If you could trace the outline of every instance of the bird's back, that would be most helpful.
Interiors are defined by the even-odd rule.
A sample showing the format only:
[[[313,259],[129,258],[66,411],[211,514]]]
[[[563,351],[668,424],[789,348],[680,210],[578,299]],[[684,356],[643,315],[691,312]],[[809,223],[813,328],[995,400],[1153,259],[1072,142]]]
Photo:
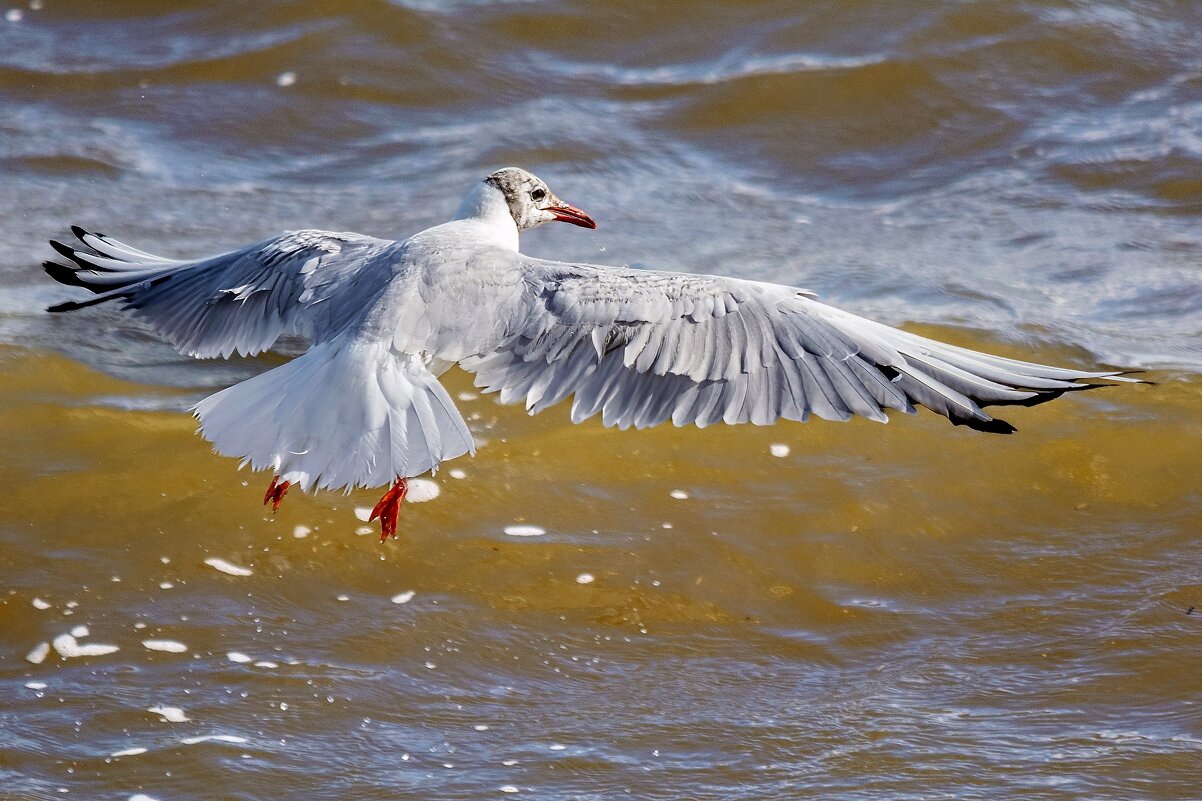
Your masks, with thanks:
[[[425,355],[435,361],[453,363],[469,355],[491,350],[502,340],[516,304],[522,303],[524,276],[519,256],[493,227],[474,219],[455,220],[423,231],[400,244],[392,277],[363,319],[360,337],[391,340],[394,351]]]

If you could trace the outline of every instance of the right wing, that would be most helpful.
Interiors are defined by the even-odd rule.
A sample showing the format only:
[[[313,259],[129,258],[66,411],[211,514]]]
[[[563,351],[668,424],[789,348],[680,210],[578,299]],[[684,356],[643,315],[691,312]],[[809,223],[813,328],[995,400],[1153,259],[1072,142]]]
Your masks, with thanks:
[[[68,311],[117,299],[181,352],[198,357],[253,355],[269,348],[281,334],[298,334],[320,342],[337,333],[361,311],[392,277],[392,262],[399,243],[355,234],[308,230],[291,232],[233,252],[196,261],[169,260],[140,251],[108,237],[71,228],[84,247],[73,247],[51,240],[52,247],[73,264],[44,263],[45,272],[61,283],[85,287],[98,295],[82,302],[66,302],[49,308],[53,312]]]

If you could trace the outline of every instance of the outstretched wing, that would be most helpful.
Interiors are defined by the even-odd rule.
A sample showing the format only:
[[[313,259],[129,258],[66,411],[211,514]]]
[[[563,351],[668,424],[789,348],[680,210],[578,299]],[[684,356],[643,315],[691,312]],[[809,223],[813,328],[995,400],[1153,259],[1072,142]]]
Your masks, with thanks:
[[[334,233],[310,230],[293,232],[232,252],[196,261],[175,261],[148,254],[105,236],[71,228],[83,247],[50,242],[57,252],[71,261],[71,266],[47,261],[43,268],[59,282],[85,287],[98,295],[91,299],[54,305],[49,311],[67,311],[116,299],[149,323],[156,332],[184,353],[200,357],[228,356],[235,352],[248,356],[266,350],[281,334],[299,334],[319,341],[333,335],[354,317],[391,277],[395,242],[348,233]]]
[[[960,425],[998,433],[1013,432],[1013,425],[985,414],[983,405],[1035,404],[1090,385],[1082,379],[1112,378],[1115,373],[1075,371],[1001,358],[937,342],[863,319],[813,300],[807,292],[778,285],[720,277],[548,262],[517,255],[527,279],[510,327],[498,349],[462,361],[484,391],[500,391],[502,403],[523,399],[532,414],[575,394],[571,418],[577,423],[601,412],[605,425],[648,427],[671,419],[677,426],[693,423],[701,427],[718,422],[768,424],[779,418],[803,421],[812,415],[841,421],[857,415],[884,422],[886,408],[912,413],[921,404]]]

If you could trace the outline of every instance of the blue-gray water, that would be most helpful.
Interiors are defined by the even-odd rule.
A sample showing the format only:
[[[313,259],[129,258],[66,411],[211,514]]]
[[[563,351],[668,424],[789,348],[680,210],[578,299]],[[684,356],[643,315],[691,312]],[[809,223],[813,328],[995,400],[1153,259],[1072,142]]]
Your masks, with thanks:
[[[0,630],[0,796],[7,798],[623,798],[1195,798],[1202,775],[1197,659],[1202,598],[1198,461],[1202,430],[1202,5],[1166,2],[716,2],[685,4],[554,2],[39,2],[0,6]],[[290,496],[274,518],[257,505],[267,481],[207,452],[184,409],[205,393],[281,359],[202,363],[179,356],[114,309],[51,317],[42,308],[72,295],[37,267],[74,222],[164,255],[205,255],[302,226],[400,237],[446,219],[475,180],[506,163],[529,167],[600,223],[596,232],[555,225],[525,235],[524,249],[549,257],[738,275],[804,286],[853,311],[971,346],[1042,361],[1142,369],[1158,383],[1085,394],[1009,415],[1021,431],[1008,439],[954,429],[928,415],[891,421],[633,433],[570,425],[562,408],[532,419],[483,397],[461,402],[484,446],[458,479],[439,473],[440,497],[405,509],[400,540],[381,547],[353,514],[376,494]],[[76,644],[116,644],[115,653],[27,661],[27,653],[82,624]],[[204,562],[215,557],[253,572],[233,577]],[[147,648],[143,640],[182,642],[180,653]],[[472,392],[467,376],[450,374],[453,394]],[[505,534],[511,525],[539,526],[541,537]]]

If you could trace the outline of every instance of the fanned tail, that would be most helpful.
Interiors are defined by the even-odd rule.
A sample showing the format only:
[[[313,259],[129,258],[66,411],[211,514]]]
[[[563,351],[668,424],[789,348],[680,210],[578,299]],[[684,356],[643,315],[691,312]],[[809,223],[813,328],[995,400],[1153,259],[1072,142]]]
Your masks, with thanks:
[[[318,344],[294,360],[201,400],[193,409],[203,436],[211,441],[219,454],[241,458],[254,469],[269,469],[303,489],[373,487],[436,469],[441,462],[475,451],[471,433],[443,387],[416,356],[392,353],[387,344],[337,338]]]

